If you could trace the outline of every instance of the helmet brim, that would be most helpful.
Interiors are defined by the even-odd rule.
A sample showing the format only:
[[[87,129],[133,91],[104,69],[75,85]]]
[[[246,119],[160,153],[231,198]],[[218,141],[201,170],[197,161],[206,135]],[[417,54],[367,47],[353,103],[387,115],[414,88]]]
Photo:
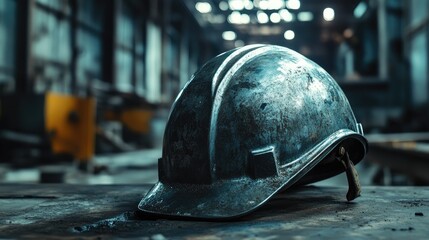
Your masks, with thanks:
[[[294,171],[287,171],[283,169],[284,172],[278,176],[260,179],[254,179],[246,177],[226,180],[218,180],[211,184],[189,184],[167,183],[158,182],[146,195],[140,202],[138,207],[141,211],[151,214],[174,217],[183,217],[203,219],[228,219],[240,217],[253,211],[270,199],[272,196],[281,190],[285,190],[294,184],[329,155],[339,144],[349,139],[354,139],[361,143],[364,154],[367,150],[367,142],[363,136],[351,130],[339,130],[314,148],[305,156],[308,160],[304,165]],[[356,165],[362,158],[351,159]],[[336,175],[344,170],[339,170],[335,172],[330,173]]]

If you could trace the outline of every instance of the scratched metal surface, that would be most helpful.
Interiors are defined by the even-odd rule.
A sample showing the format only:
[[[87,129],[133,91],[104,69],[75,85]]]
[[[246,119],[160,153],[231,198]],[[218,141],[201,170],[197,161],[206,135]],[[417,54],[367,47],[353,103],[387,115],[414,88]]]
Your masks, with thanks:
[[[140,215],[136,212],[138,203],[143,194],[148,191],[150,185],[112,185],[94,186],[72,185],[0,185],[0,238],[55,239],[60,238],[77,239],[102,239],[125,238],[154,239],[172,238],[180,239],[296,239],[319,238],[323,239],[344,238],[390,239],[426,239],[429,234],[429,187],[364,187],[362,196],[352,203],[347,203],[344,198],[347,188],[323,187],[306,187],[290,190],[275,196],[263,207],[243,218],[234,221],[220,222],[156,219]]]

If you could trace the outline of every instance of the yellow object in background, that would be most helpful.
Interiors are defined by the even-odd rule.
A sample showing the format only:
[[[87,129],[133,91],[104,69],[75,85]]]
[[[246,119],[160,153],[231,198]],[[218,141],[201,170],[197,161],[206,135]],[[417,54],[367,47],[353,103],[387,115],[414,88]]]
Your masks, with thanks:
[[[96,118],[95,120],[96,103],[94,98],[85,98],[62,94],[54,93],[46,93],[45,110],[45,127],[48,133],[51,137],[51,141],[52,151],[55,153],[66,153],[71,154],[77,159],[82,162],[89,161],[94,156],[95,134],[95,130]]]
[[[125,127],[132,131],[136,133],[145,134],[149,133],[150,129],[150,122],[154,113],[153,110],[148,110],[136,108],[129,109],[125,109],[117,113],[111,111],[107,111],[104,116],[106,120],[114,120],[122,122]]]

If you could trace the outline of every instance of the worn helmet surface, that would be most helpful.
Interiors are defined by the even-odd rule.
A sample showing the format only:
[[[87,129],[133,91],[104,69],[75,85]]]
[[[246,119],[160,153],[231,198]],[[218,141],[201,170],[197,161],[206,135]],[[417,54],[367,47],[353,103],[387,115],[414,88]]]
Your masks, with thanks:
[[[159,181],[140,202],[139,209],[145,212],[163,215],[202,218],[229,218],[241,216],[259,207],[276,193],[293,185],[313,182],[336,175],[344,171],[344,166],[333,157],[340,146],[345,148],[353,163],[357,163],[366,155],[367,143],[364,137],[361,125],[357,123],[348,101],[340,88],[332,77],[318,65],[299,54],[285,47],[266,45],[250,45],[223,53],[209,61],[196,73],[179,94],[172,108],[165,131],[162,157],[159,161]]]

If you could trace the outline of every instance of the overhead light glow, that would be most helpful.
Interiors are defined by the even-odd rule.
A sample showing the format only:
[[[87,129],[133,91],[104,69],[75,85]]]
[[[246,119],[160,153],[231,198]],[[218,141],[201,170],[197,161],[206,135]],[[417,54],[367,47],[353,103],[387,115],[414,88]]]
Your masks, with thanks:
[[[237,40],[234,42],[234,46],[237,47],[241,47],[245,45],[243,41],[241,40]]]
[[[323,12],[323,17],[326,21],[330,21],[334,20],[335,16],[335,11],[331,8],[325,8]]]
[[[229,8],[232,10],[236,10],[240,11],[244,9],[244,2],[241,0],[229,0]]]
[[[269,0],[267,1],[268,3],[268,9],[272,10],[276,10],[281,9],[284,7],[284,1],[282,0]]]
[[[286,7],[290,9],[296,10],[300,8],[300,1],[298,0],[288,0],[286,3]]]
[[[213,24],[221,24],[225,22],[225,16],[222,14],[217,14],[215,15],[209,14],[207,19],[208,19],[209,22]]]
[[[281,21],[281,17],[279,13],[275,12],[270,15],[270,19],[272,23],[279,23]]]
[[[245,0],[244,6],[246,10],[251,10],[255,7],[254,6],[253,2],[249,0]]]
[[[207,13],[211,12],[212,8],[210,4],[211,3],[205,2],[197,2],[195,5],[196,10],[200,12],[201,13]]]
[[[287,30],[284,34],[284,38],[287,40],[291,40],[294,39],[295,35],[295,33],[291,30]]]
[[[237,11],[233,11],[228,17],[228,22],[232,24],[249,24],[250,22],[250,18],[248,14],[239,14],[241,13]]]
[[[235,32],[231,31],[226,31],[222,33],[222,36],[224,40],[228,41],[232,41],[236,39],[236,35]]]
[[[241,17],[240,21],[241,19],[241,24],[249,24],[250,22],[250,18],[248,14],[241,14],[240,19]]]
[[[313,20],[313,14],[310,12],[300,12],[299,14],[298,12],[297,19],[300,21],[305,22]]]
[[[367,10],[368,7],[367,4],[363,1],[359,3],[354,10],[354,16],[357,18],[359,18],[363,16]]]
[[[293,21],[293,14],[291,14],[287,9],[283,9],[279,11],[279,13],[281,17],[284,21],[289,22]]]
[[[228,22],[232,24],[241,24],[241,14],[237,11],[233,11],[228,17]]]
[[[223,1],[222,0],[219,4],[219,9],[223,11],[227,11],[229,8],[229,6],[227,2]]]
[[[257,18],[259,23],[263,24],[268,23],[269,19],[268,15],[264,12],[262,11],[258,11],[257,14]]]
[[[345,38],[349,38],[353,37],[354,33],[352,29],[350,28],[348,28],[344,30],[343,34]]]
[[[269,8],[269,4],[268,0],[261,0],[259,3],[259,8],[263,10],[267,10]]]

